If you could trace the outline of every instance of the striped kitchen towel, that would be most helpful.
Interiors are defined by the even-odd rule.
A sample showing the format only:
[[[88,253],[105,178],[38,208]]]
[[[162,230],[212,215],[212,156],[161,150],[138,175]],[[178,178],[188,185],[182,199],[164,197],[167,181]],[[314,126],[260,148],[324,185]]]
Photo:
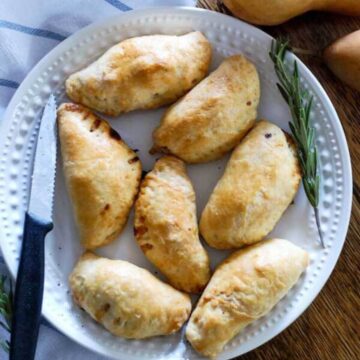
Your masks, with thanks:
[[[195,6],[196,0],[70,0],[0,0],[0,126],[4,111],[16,89],[32,68],[46,53],[77,30],[93,22],[116,14],[134,9],[155,6]],[[92,353],[76,344],[45,323],[41,326],[36,358],[38,360],[101,360],[106,358]],[[0,256],[0,274],[7,274],[6,267]],[[4,360],[8,358],[7,354],[0,349],[0,359]],[[0,339],[6,338],[6,334],[0,327]]]

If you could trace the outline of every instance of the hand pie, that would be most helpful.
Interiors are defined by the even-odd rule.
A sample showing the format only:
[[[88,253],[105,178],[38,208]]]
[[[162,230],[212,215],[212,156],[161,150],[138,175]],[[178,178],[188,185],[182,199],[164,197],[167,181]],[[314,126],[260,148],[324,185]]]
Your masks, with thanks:
[[[135,205],[135,225],[134,230],[136,239],[147,258],[165,274],[172,285],[180,290],[197,293],[203,290],[210,278],[209,258],[199,239],[196,215],[195,193],[190,180],[186,172],[185,165],[181,160],[171,156],[166,156],[157,161],[153,170],[147,174],[141,185],[139,195]]]
[[[245,248],[234,253],[218,267],[201,297],[198,304],[192,314],[186,329],[186,337],[196,351],[206,356],[213,357],[223,350],[224,345],[242,330],[246,326],[255,320],[267,314],[298,280],[301,274],[306,268],[308,264],[308,254],[300,248],[285,240],[273,239]]]
[[[189,296],[174,289],[156,278],[148,271],[125,261],[102,258],[88,252],[81,257],[69,278],[70,286],[74,301],[81,307],[94,319],[101,324],[114,335],[132,339],[140,339],[160,335],[167,335],[178,331],[189,316],[191,309],[191,302]]]
[[[262,240],[274,227],[286,209],[292,201],[298,189],[301,177],[300,170],[294,145],[290,137],[283,132],[278,126],[266,121],[260,121],[234,150],[223,175],[217,184],[202,214],[200,222],[200,232],[210,246],[220,249],[236,248]]]
[[[58,122],[64,173],[67,186],[72,203],[82,245],[89,250],[107,244],[115,239],[120,233],[126,224],[129,213],[139,186],[141,175],[141,164],[136,154],[122,141],[120,137],[109,125],[106,121],[99,118],[83,106],[67,103],[61,105],[58,111]]]
[[[182,36],[156,35],[137,37],[126,40],[112,47],[96,61],[84,69],[73,74],[66,80],[66,92],[68,96],[72,100],[109,115],[115,115],[137,109],[153,109],[173,102],[183,95],[200,81],[206,75],[211,59],[211,46],[207,39],[199,32],[192,32]]]
[[[235,55],[224,60],[217,70],[212,73],[166,111],[160,125],[153,133],[154,146],[151,152],[157,151],[174,154],[188,163],[199,163],[218,159],[238,144],[255,122],[260,94],[259,78],[255,66],[244,57],[240,55]]]

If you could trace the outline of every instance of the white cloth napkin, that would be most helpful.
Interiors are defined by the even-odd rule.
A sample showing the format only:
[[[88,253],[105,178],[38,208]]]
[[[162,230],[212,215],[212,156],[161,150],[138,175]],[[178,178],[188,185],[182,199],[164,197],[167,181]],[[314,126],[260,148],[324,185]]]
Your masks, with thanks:
[[[79,29],[91,23],[124,11],[130,11],[134,9],[155,6],[195,6],[196,0],[63,0],[0,0],[0,125],[5,109],[16,89],[35,64],[49,51],[67,37]],[[36,356],[36,360],[104,360],[104,357],[94,354],[73,342],[44,322],[41,326]],[[0,256],[0,274],[7,274],[6,268]],[[8,359],[7,354],[0,349],[0,359]],[[0,330],[0,335],[2,339],[6,338],[4,331]]]

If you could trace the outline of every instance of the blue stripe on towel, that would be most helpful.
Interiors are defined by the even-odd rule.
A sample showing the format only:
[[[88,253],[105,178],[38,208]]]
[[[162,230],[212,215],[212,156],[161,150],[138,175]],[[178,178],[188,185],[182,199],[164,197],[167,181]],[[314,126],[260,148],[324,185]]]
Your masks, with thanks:
[[[5,79],[1,79],[0,77],[0,86],[3,86],[12,88],[16,89],[17,87],[18,89],[19,83],[17,83],[17,82]]]
[[[108,3],[122,11],[128,11],[133,9],[120,1],[116,0],[104,0]]]
[[[0,19],[0,28],[5,28],[21,32],[35,36],[43,37],[55,40],[61,41],[65,39],[67,37],[52,31],[25,26],[15,23]]]

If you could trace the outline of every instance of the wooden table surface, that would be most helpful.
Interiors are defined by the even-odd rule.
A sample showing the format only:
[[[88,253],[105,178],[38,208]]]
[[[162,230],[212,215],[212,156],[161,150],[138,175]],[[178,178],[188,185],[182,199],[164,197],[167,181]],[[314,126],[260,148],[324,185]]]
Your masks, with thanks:
[[[299,56],[312,71],[325,89],[333,103],[341,120],[345,132],[351,155],[353,175],[353,194],[352,215],[350,225],[345,244],[341,255],[333,273],[318,297],[299,319],[274,339],[257,349],[241,357],[242,360],[275,360],[279,359],[304,360],[353,360],[360,359],[360,225],[360,93],[346,86],[329,71],[319,58],[304,56]],[[311,50],[320,53],[323,48],[336,39],[348,33],[360,29],[360,18],[349,17],[326,13],[313,12],[295,18],[284,24],[272,27],[260,27],[266,32],[275,37],[285,37],[289,39],[292,46]],[[219,3],[213,0],[199,0],[197,6],[223,12],[227,11]]]

